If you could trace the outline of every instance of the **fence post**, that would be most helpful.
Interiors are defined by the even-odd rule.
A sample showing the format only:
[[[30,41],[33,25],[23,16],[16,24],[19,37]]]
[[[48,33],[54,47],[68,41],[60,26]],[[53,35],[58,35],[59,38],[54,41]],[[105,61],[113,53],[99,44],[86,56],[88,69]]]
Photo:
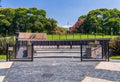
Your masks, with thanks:
[[[66,35],[66,41],[67,39],[67,33]]]
[[[70,40],[70,49],[72,49],[72,42]]]
[[[79,33],[80,37],[79,39],[81,39],[81,33],[80,35]]]
[[[59,35],[59,41],[60,39],[60,33]]]
[[[108,52],[107,56],[108,60],[109,63],[109,43],[107,43],[107,44],[108,49],[107,47],[108,51],[107,49]]]
[[[6,45],[6,61],[8,61],[8,47],[9,47],[7,43]]]
[[[57,49],[59,49],[59,42],[57,42]]]
[[[82,58],[82,43],[80,46],[80,50],[81,58],[81,63],[83,59]]]
[[[87,38],[89,38],[89,34],[87,34]]]
[[[52,35],[52,41],[53,39],[53,33]]]
[[[14,46],[13,44],[13,50],[14,58],[16,59],[17,54],[19,47],[18,49],[18,45],[17,42]]]
[[[31,53],[32,51],[31,61],[33,61],[33,56],[34,50],[33,46],[34,47],[32,43],[32,49]]]
[[[73,34],[73,41],[74,39],[74,32]]]
[[[102,43],[102,60],[104,56],[104,50],[103,47],[104,49],[103,44],[103,40]]]
[[[95,34],[95,39],[96,37],[96,32]]]

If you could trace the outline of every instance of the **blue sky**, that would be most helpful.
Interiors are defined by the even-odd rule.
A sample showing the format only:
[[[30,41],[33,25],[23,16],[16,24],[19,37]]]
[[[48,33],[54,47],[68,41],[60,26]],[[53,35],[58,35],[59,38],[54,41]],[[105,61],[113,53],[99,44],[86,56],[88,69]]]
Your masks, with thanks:
[[[72,25],[77,21],[78,17],[84,14],[86,14],[91,10],[101,8],[109,8],[107,9],[115,8],[120,9],[120,0],[2,0],[2,7],[7,8],[5,7],[10,7],[14,8],[23,7],[28,8],[33,7],[37,7],[38,9],[42,9],[46,10],[47,14],[48,19],[49,18],[53,18],[57,20],[58,21],[58,25],[61,26],[67,25],[68,21],[70,25]]]

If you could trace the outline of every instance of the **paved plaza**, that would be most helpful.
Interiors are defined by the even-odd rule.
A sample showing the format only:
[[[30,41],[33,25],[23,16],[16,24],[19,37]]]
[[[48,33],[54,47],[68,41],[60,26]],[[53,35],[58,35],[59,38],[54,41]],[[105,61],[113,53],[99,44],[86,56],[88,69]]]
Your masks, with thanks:
[[[109,62],[85,61],[81,62],[79,58],[35,58],[33,62],[0,62],[0,82],[120,82],[120,61],[116,61],[110,60],[110,62]]]

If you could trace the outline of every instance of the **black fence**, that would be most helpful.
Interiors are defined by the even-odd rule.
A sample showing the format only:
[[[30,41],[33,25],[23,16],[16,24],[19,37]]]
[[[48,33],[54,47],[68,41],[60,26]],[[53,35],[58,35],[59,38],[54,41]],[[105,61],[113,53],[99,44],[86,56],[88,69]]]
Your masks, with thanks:
[[[17,44],[11,44],[13,45],[7,44],[6,55],[6,61],[33,61],[33,45],[32,44],[30,45],[20,45],[16,43]]]
[[[87,45],[90,43],[88,42],[93,42],[97,41],[101,44],[104,42],[105,43],[110,41],[110,38],[106,38],[108,39],[105,38],[103,39],[90,39],[76,40],[40,40],[34,39],[36,40],[32,39],[34,40],[30,39],[32,40],[21,40],[20,42],[20,39],[17,43],[17,44],[22,45],[27,45],[28,43],[29,42],[33,44],[34,45],[79,45],[84,44],[82,45]]]
[[[60,46],[69,46],[69,47],[72,51],[74,45],[75,46],[79,46],[79,52],[80,50],[79,54],[80,53],[79,57],[81,61],[88,60],[103,60],[107,61],[105,60],[109,61],[109,43],[110,39],[105,39],[106,38],[102,39],[92,39],[76,40],[55,40],[57,41],[53,40],[46,40],[42,41],[36,40],[29,40],[19,41],[14,45],[7,45],[7,49],[6,53],[7,53],[6,59],[7,61],[14,60],[28,60],[32,61],[34,57],[34,53],[35,51],[34,46],[56,46],[57,50],[58,48],[59,50]],[[95,57],[93,55],[92,57],[92,52],[96,51],[97,48],[98,51],[101,50],[101,57],[97,58],[93,58]],[[18,58],[16,57],[20,54],[23,54],[24,56],[23,52],[26,53],[27,56],[19,58],[18,56]],[[87,54],[84,54],[85,50]],[[91,53],[91,54],[88,55],[88,53]]]

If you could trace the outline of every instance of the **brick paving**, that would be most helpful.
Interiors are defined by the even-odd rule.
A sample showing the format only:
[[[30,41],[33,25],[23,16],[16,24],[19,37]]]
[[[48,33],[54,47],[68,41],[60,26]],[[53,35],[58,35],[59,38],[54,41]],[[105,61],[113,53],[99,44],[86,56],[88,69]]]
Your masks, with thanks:
[[[100,66],[100,62],[90,61],[88,62],[86,61],[80,62],[80,59],[78,58],[37,58],[32,62],[14,62],[12,66],[9,70],[9,71],[6,76],[3,82],[85,82],[89,80],[87,79],[90,79],[89,82],[96,82],[100,81],[105,82],[120,82],[120,71],[118,70],[110,70],[106,69],[96,68],[99,64]],[[120,63],[120,61],[116,62],[117,61],[112,61],[109,63]],[[4,71],[6,70],[1,70]]]

